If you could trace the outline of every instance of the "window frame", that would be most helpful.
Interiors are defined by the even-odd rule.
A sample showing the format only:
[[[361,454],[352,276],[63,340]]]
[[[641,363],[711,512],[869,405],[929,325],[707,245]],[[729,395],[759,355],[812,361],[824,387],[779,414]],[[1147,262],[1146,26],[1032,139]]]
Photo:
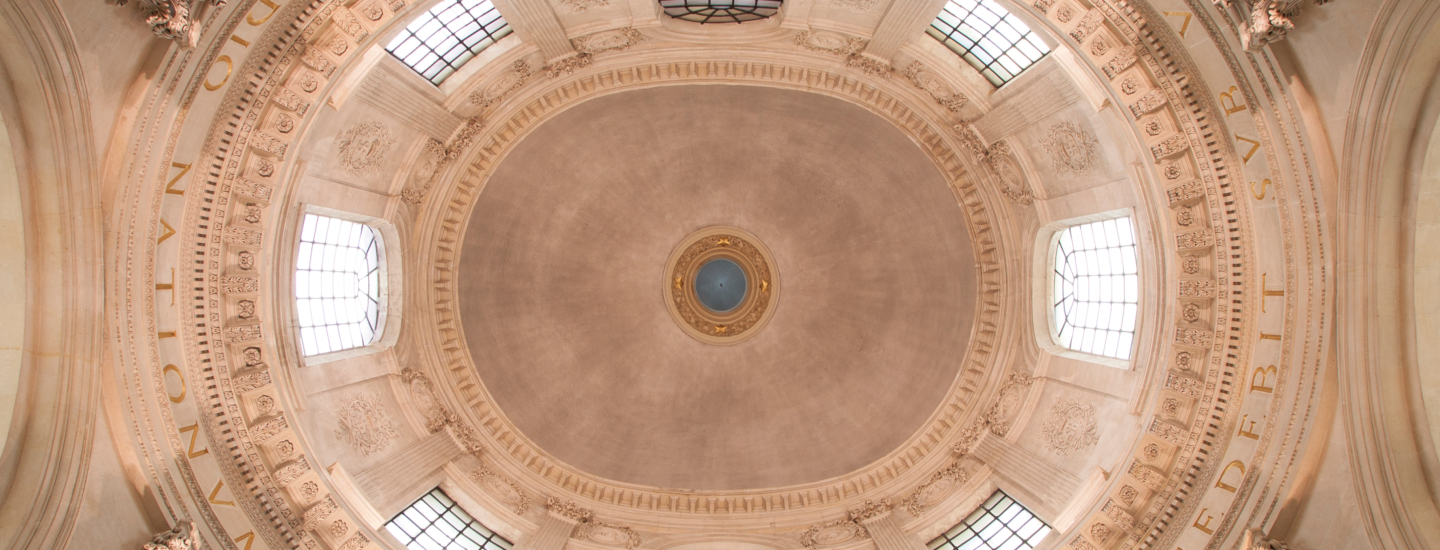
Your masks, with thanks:
[[[968,530],[973,530],[974,525],[985,515],[989,515],[999,521],[1002,528],[1018,535],[1016,530],[999,518],[1011,510],[1009,506],[998,514],[991,507],[999,504],[999,500],[1008,498],[1011,502],[1011,506],[1016,506],[1040,523],[1037,533],[1042,529],[1046,530],[1036,538],[1034,533],[1022,541],[1022,545],[1028,546],[1028,550],[1044,547],[1044,543],[1052,538],[1059,530],[1048,522],[1036,511],[1025,505],[1000,487],[994,487],[991,493],[976,504],[974,508],[950,527],[928,540],[925,544],[926,550],[955,550],[978,537],[980,533],[975,533],[973,537],[957,541],[951,537],[950,533],[962,534]],[[981,547],[974,550],[990,550],[997,547],[986,540],[981,539]],[[981,528],[981,532],[995,523],[991,522]],[[994,505],[989,503],[996,501]]]
[[[1143,234],[1143,224],[1130,207],[1057,221],[1042,228],[1037,235],[1032,283],[1035,306],[1041,309],[1033,316],[1037,344],[1050,355],[1070,358],[1124,370],[1133,370],[1141,353],[1142,334],[1150,315],[1144,308],[1149,297],[1146,272],[1154,267],[1146,264],[1144,251],[1148,245]],[[1055,320],[1054,278],[1056,271],[1056,255],[1061,235],[1070,228],[1097,222],[1130,217],[1136,252],[1137,290],[1137,308],[1129,358],[1121,359],[1071,348],[1061,343]]]
[[[459,530],[472,529],[486,540],[480,543],[482,550],[511,550],[516,544],[498,530],[485,524],[478,516],[470,512],[462,503],[463,498],[456,498],[445,490],[445,482],[424,492],[385,521],[376,529],[383,535],[396,541],[404,548],[416,548],[409,545],[444,517],[446,512],[457,510],[462,514],[469,517],[470,522],[465,522],[465,527]],[[435,493],[439,493],[442,498],[451,504],[425,527],[420,529],[420,533],[414,536],[407,535],[409,543],[391,530],[391,525],[403,517],[414,524],[415,520],[406,514]],[[502,543],[493,545],[499,549],[489,546],[497,539]],[[452,545],[448,543],[443,546],[448,550]],[[464,518],[455,517],[463,522]],[[451,538],[451,544],[456,539]],[[488,536],[483,533],[488,532]]]
[[[401,320],[402,292],[394,291],[403,288],[403,272],[398,233],[393,224],[383,219],[311,204],[301,204],[293,219],[289,220],[289,232],[282,237],[286,239],[286,249],[278,250],[287,260],[276,266],[283,270],[277,273],[285,283],[276,287],[285,296],[281,301],[288,310],[289,326],[294,355],[301,365],[310,366],[377,353],[393,347],[399,336]],[[373,231],[379,259],[379,307],[375,336],[369,344],[306,356],[303,344],[295,280],[299,265],[300,241],[306,215],[326,216],[367,226]]]
[[[427,45],[426,40],[420,38],[411,27],[427,18],[438,20],[431,13],[438,9],[448,8],[453,4],[458,4],[463,0],[440,0],[431,4],[422,11],[417,10],[412,14],[408,14],[405,24],[387,33],[378,45],[380,50],[406,68],[423,81],[437,88],[441,87],[453,77],[457,75],[466,75],[463,68],[493,49],[507,38],[515,34],[514,28],[498,7],[490,0],[491,9],[481,15],[495,14],[500,25],[492,30],[483,23],[478,31],[490,42],[478,49],[464,48],[461,53],[452,59],[446,59]],[[434,68],[438,62],[442,67],[435,77],[430,77],[390,49],[410,37],[417,39],[420,43],[416,48],[429,49],[438,59],[428,64],[426,68]],[[445,25],[438,32],[449,31],[453,38],[460,38]],[[479,23],[479,19],[475,17],[474,22]],[[465,13],[470,14],[468,8]]]
[[[727,16],[728,20],[711,21],[707,20],[701,21],[685,18],[693,13],[680,16],[672,15],[669,10],[687,7],[687,0],[655,0],[659,14],[665,19],[705,25],[715,24],[720,25],[731,24],[735,25],[778,19],[784,14],[786,5],[784,0],[756,0],[758,9],[759,2],[773,2],[777,4],[774,8],[775,12],[769,15],[753,19],[739,20],[734,16]],[[666,6],[665,2],[680,2],[680,6]]]
[[[988,0],[998,8],[1005,12],[1000,21],[980,33],[980,40],[976,40],[975,47],[966,48],[953,38],[959,31],[958,25],[949,31],[936,26],[941,23],[943,14],[950,13],[949,7],[957,0],[946,0],[939,11],[926,27],[924,33],[934,39],[941,47],[962,59],[997,89],[1001,88],[1020,78],[1055,52],[1059,44],[1041,30],[1044,26],[1023,9],[1011,9],[1020,7],[1003,0]],[[972,53],[973,49],[995,32],[998,24],[1007,22],[1013,26],[1017,24],[1023,26],[1027,32],[1020,33],[1020,38],[1001,51],[1000,55],[990,62],[981,66],[975,65],[980,58]],[[1028,37],[1030,45],[1042,45],[1045,49],[1039,56],[1022,67],[1008,78],[1000,78],[1000,74],[990,71],[1000,82],[994,82],[986,72],[990,67],[1000,63],[1000,59],[1018,48],[1021,42],[1025,42]],[[970,17],[959,17],[961,22],[972,20],[974,10],[966,10],[970,12]],[[964,51],[958,51],[950,45],[952,41]],[[979,3],[987,0],[974,0]],[[957,6],[957,9],[967,9]]]

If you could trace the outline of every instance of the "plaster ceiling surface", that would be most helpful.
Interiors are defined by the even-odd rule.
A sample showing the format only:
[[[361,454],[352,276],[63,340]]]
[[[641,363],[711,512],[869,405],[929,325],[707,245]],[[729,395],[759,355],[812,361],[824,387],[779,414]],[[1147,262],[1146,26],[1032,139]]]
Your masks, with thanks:
[[[555,458],[592,475],[635,484],[695,490],[734,490],[779,487],[819,481],[856,470],[895,451],[934,413],[960,370],[969,341],[977,298],[975,264],[963,214],[944,178],[924,152],[887,121],[853,104],[815,94],[758,87],[697,85],[645,89],[606,96],[575,106],[539,126],[502,161],[488,180],[468,222],[458,268],[460,311],[465,339],[479,374],[501,410],[524,435]],[[705,344],[687,335],[666,311],[664,282],[666,258],[687,235],[714,224],[741,227],[763,241],[775,257],[782,287],[773,319],[749,341],[727,346]]]

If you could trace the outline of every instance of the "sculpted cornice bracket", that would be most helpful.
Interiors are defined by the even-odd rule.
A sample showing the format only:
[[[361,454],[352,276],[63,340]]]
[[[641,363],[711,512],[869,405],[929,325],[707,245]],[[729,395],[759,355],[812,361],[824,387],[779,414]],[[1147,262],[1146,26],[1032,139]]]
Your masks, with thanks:
[[[593,510],[579,506],[572,500],[562,500],[556,497],[548,497],[546,503],[546,509],[549,514],[570,523],[576,523],[589,521],[593,516]]]
[[[196,24],[199,14],[194,4],[198,3],[203,4],[207,0],[139,0],[136,6],[147,14],[146,22],[157,36],[175,41],[183,48],[191,48],[195,46],[201,30]],[[214,6],[224,6],[228,0],[208,0],[208,4]],[[121,6],[127,5],[130,0],[105,0],[109,3]]]
[[[859,507],[848,510],[848,514],[851,520],[862,525],[867,522],[880,518],[891,513],[893,506],[890,498],[882,498],[877,501],[873,501],[868,499]]]
[[[1229,10],[1240,20],[1243,31],[1241,38],[1242,44],[1248,51],[1257,52],[1266,45],[1284,39],[1289,31],[1295,28],[1292,18],[1299,13],[1302,7],[1309,0],[1214,0],[1214,4],[1222,10]],[[1333,0],[1313,0],[1314,5],[1322,5]]]

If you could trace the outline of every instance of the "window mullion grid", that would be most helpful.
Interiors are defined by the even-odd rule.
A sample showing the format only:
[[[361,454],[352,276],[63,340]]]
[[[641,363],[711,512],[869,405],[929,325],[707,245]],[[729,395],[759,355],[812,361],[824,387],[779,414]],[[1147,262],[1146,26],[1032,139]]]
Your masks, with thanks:
[[[1022,42],[1040,51],[1040,58],[1048,53],[1048,49],[1030,39],[1035,33],[1008,12],[989,0],[979,0],[973,9],[964,7],[951,0],[944,8],[944,12],[958,21],[953,25],[945,21],[943,15],[930,24],[938,33],[927,33],[943,43],[952,42],[964,50],[960,55],[997,87],[1012,79],[1039,59],[1030,60],[1029,54],[1024,55],[1026,62],[1022,63],[1009,56],[1020,48]],[[961,26],[969,26],[980,34],[973,41],[961,31]],[[1003,24],[1007,26],[1019,36],[1013,41],[998,28]],[[984,9],[993,16],[994,22],[988,22],[975,11]],[[992,52],[983,45],[987,39],[998,48],[999,52]],[[1007,58],[1019,68],[1013,71],[1003,63]],[[996,65],[1010,76],[1002,77],[996,69]],[[964,41],[955,39],[958,34]]]

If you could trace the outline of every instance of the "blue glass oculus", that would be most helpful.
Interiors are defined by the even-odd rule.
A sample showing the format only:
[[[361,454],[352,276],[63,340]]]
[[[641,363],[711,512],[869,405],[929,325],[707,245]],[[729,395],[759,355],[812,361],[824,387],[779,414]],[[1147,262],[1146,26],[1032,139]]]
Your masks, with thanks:
[[[697,272],[694,283],[695,293],[702,305],[714,312],[723,313],[738,307],[745,297],[747,288],[747,281],[745,273],[739,265],[729,259],[717,258],[707,262]]]

